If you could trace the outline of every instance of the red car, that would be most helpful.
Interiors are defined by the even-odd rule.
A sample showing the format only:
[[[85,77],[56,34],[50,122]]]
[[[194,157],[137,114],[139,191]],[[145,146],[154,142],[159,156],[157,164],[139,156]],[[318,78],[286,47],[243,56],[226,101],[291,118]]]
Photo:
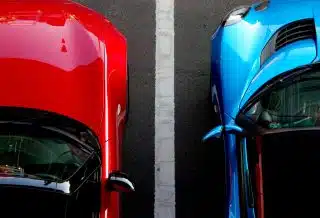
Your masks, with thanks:
[[[0,5],[0,67],[1,71],[0,88],[0,206],[1,216],[10,217],[98,217],[119,218],[119,192],[134,192],[134,187],[127,175],[121,172],[121,145],[128,111],[127,46],[125,37],[103,16],[79,4],[64,0],[37,0],[11,1],[1,0]]]

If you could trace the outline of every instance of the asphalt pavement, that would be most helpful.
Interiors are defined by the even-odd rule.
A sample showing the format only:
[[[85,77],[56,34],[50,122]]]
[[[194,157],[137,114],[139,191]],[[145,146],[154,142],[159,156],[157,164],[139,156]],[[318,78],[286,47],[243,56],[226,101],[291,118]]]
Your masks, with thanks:
[[[201,140],[204,134],[211,129],[216,122],[216,120],[212,113],[212,109],[208,103],[210,62],[210,53],[211,49],[210,40],[211,36],[227,12],[233,8],[240,5],[251,3],[251,0],[175,0],[175,52],[175,97],[176,101],[175,120],[176,124],[175,128],[176,134],[175,146],[176,164],[176,218],[220,218],[224,217],[224,156],[223,145],[217,141],[210,143],[202,144]]]
[[[223,165],[224,161],[223,147],[220,143],[206,144],[201,144],[201,137],[215,124],[215,119],[212,115],[210,106],[207,100],[209,88],[210,56],[210,38],[224,15],[232,8],[239,5],[252,2],[251,0],[175,0],[175,148],[176,164],[175,168],[176,182],[176,218],[204,218],[223,217],[224,181]],[[123,218],[152,218],[154,214],[154,135],[155,55],[155,0],[78,0],[93,9],[103,14],[116,25],[119,30],[128,38],[128,56],[130,75],[130,115],[123,150],[123,170],[129,173],[135,180],[137,190],[135,194],[123,196]]]

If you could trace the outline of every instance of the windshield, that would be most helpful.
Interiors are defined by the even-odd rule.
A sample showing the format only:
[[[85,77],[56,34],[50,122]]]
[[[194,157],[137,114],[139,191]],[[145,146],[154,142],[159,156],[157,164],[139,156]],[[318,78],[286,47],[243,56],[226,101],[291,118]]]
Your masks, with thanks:
[[[36,128],[25,125],[10,125],[0,124],[0,177],[7,176],[27,177],[43,179],[60,182],[69,179],[80,168],[84,165],[92,153],[84,148],[78,143],[76,141],[55,132],[41,128]]]
[[[320,70],[306,73],[287,81],[279,81],[274,87],[265,93],[249,108],[245,112],[245,117],[249,119],[259,126],[267,129],[290,128],[313,127],[320,126]]]

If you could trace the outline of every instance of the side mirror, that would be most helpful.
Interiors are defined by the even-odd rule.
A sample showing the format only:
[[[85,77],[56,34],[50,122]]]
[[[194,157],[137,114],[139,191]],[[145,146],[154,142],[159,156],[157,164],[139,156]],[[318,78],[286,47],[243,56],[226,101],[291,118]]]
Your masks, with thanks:
[[[135,191],[134,185],[133,182],[130,181],[127,174],[117,171],[109,173],[109,176],[107,184],[107,189],[108,191],[125,192],[131,192]]]
[[[210,138],[220,138],[223,132],[234,134],[245,134],[244,130],[240,127],[237,125],[233,124],[230,124],[226,125],[220,125],[216,127],[211,130],[203,137],[202,141],[206,141]]]

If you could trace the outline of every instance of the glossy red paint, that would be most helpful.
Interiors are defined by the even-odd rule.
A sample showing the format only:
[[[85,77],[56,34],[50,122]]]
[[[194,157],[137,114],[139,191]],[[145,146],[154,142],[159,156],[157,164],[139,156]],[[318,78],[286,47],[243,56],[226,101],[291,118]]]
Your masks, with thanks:
[[[120,147],[122,142],[127,93],[127,46],[125,37],[106,19],[98,13],[79,4],[61,0],[25,0],[21,1],[0,1],[0,67],[1,71],[0,90],[0,106],[9,106],[39,109],[57,113],[77,120],[88,126],[98,137],[101,145],[103,169],[102,177],[103,181],[107,178],[109,171],[120,169]],[[101,194],[102,204],[100,217],[119,218],[119,196],[116,192],[106,193],[103,188]]]

